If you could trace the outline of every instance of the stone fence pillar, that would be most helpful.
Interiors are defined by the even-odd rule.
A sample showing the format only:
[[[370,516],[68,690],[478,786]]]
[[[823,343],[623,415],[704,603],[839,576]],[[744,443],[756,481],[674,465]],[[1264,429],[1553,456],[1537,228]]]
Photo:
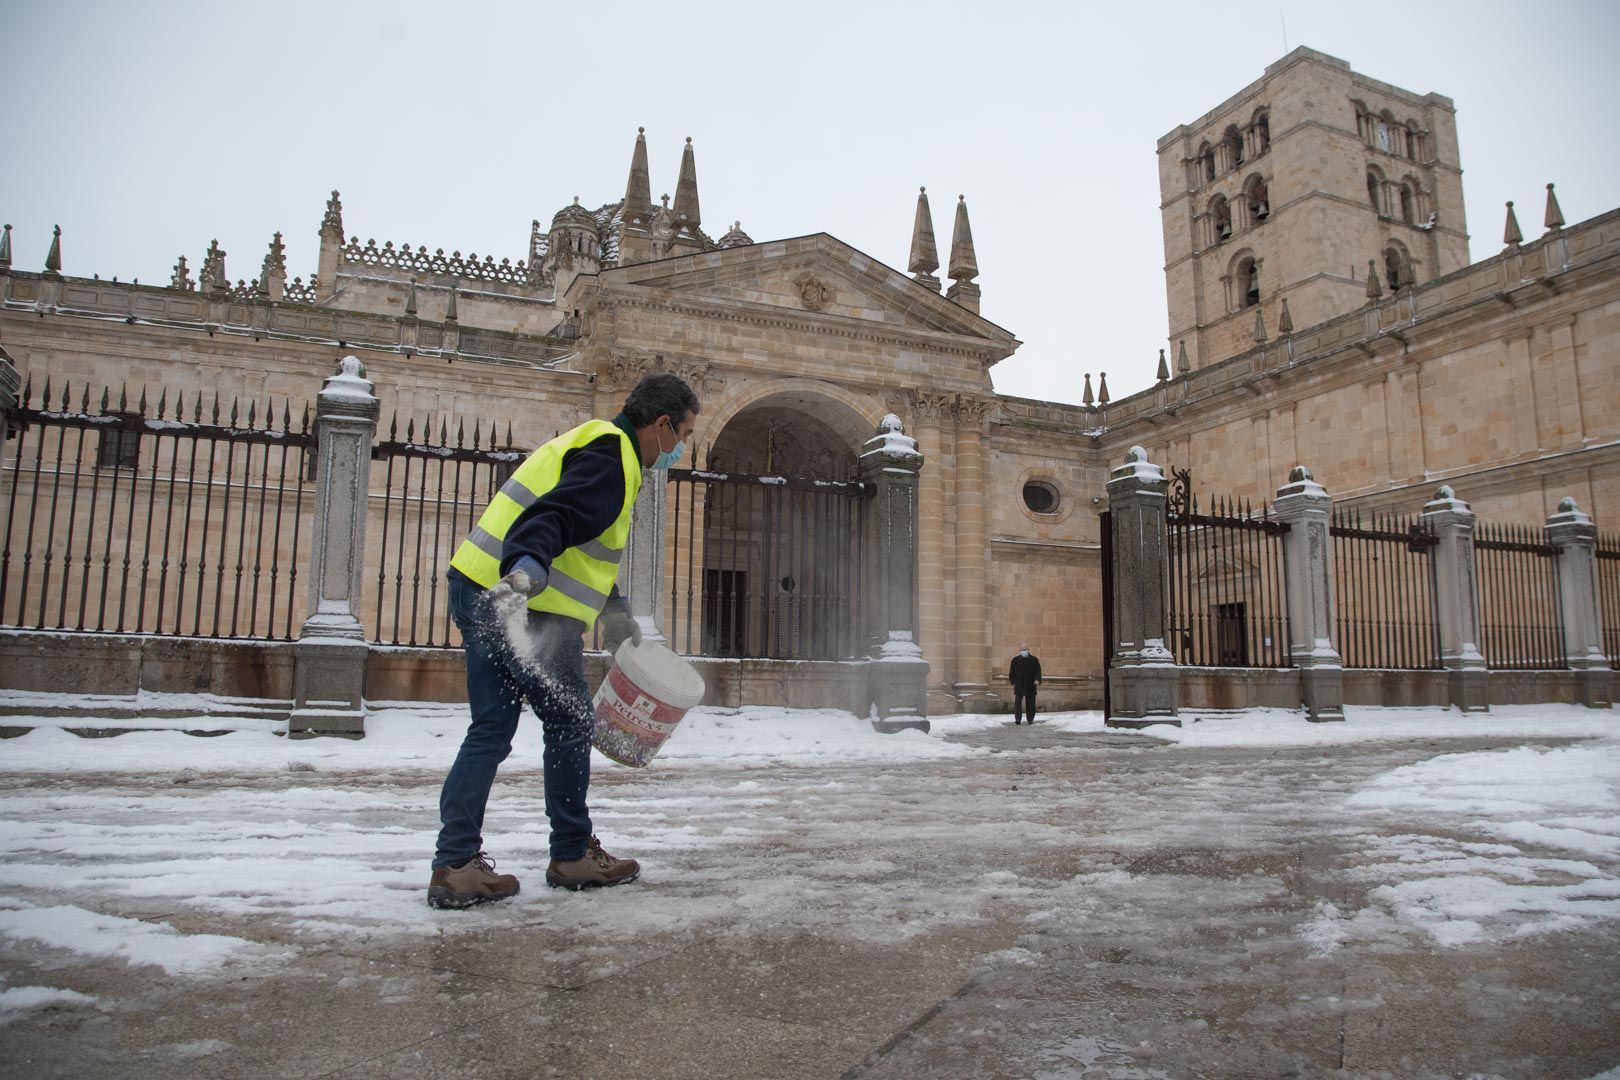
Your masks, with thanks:
[[[1590,517],[1579,510],[1573,497],[1566,497],[1560,503],[1557,511],[1546,520],[1548,540],[1556,549],[1566,662],[1576,675],[1579,700],[1589,708],[1608,708],[1612,705],[1613,675],[1603,646],[1596,562],[1597,530]]]
[[[925,715],[928,666],[918,641],[918,479],[924,458],[896,415],[885,415],[875,436],[866,442],[857,462],[859,479],[876,490],[868,504],[864,542],[869,576],[865,599],[868,606],[869,695],[878,712],[873,727],[887,733],[908,728],[930,729]]]
[[[1111,525],[1114,654],[1109,665],[1109,726],[1140,727],[1159,722],[1178,725],[1179,669],[1167,645],[1167,481],[1161,467],[1148,462],[1145,450],[1137,445],[1128,451],[1125,464],[1114,469],[1107,486]]]
[[[1467,503],[1457,498],[1451,487],[1442,485],[1422,512],[1422,520],[1438,539],[1433,556],[1436,617],[1439,630],[1441,662],[1448,675],[1451,704],[1463,712],[1481,712],[1489,709],[1489,677],[1486,662],[1480,649],[1480,619],[1474,543],[1476,517]]]
[[[363,693],[368,649],[357,613],[360,600],[372,445],[380,406],[360,360],[352,355],[343,358],[318,395],[315,428],[318,451],[310,565],[309,612],[295,645],[294,704],[288,732],[295,737],[318,735],[363,736],[364,717]]]
[[[1272,514],[1290,527],[1283,540],[1287,582],[1286,599],[1290,638],[1289,657],[1299,674],[1302,701],[1310,721],[1343,721],[1342,659],[1334,643],[1335,618],[1333,554],[1330,531],[1332,499],[1304,465],[1294,467],[1288,482],[1277,490]]]

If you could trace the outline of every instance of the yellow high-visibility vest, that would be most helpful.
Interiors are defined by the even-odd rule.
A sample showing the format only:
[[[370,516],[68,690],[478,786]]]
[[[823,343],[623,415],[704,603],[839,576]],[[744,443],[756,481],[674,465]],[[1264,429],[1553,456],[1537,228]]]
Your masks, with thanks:
[[[592,627],[612,591],[629,532],[632,510],[642,481],[642,467],[636,442],[611,421],[593,419],[552,439],[531,453],[498,491],[450,562],[464,576],[487,589],[498,583],[505,536],[521,513],[558,484],[565,454],[611,434],[619,437],[625,484],[624,502],[616,519],[600,536],[564,550],[551,563],[547,587],[528,602],[529,609],[570,616]]]

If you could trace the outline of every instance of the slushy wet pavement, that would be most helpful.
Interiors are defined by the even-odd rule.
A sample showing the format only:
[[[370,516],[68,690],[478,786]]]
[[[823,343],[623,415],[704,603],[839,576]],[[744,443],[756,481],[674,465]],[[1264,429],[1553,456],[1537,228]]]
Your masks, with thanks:
[[[917,1077],[1595,1076],[1620,1063],[1620,859],[1501,838],[1474,807],[1443,814],[1367,797],[1383,776],[1447,755],[1568,752],[1578,740],[1414,740],[1319,747],[1185,748],[1138,736],[995,724],[953,737],[987,752],[949,760],[600,771],[591,791],[596,828],[609,851],[643,861],[641,882],[578,895],[544,888],[545,826],[537,769],[503,771],[485,824],[488,849],[525,887],[512,901],[463,912],[432,912],[423,901],[440,774],[413,768],[283,774],[0,776],[9,817],[0,919],[0,992],[37,986],[85,997],[6,1014],[0,1076],[384,1076]],[[1517,891],[1471,909],[1480,881]],[[90,944],[59,939],[64,922]],[[1475,893],[1447,891],[1466,876]]]

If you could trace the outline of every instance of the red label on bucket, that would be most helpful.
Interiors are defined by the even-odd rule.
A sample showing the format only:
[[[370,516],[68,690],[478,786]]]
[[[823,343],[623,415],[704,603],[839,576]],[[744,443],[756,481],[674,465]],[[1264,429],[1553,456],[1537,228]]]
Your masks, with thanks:
[[[673,707],[649,696],[616,667],[609,670],[608,678],[613,694],[602,696],[601,706],[611,709],[623,727],[637,735],[658,742],[663,741],[681,720],[686,710]]]

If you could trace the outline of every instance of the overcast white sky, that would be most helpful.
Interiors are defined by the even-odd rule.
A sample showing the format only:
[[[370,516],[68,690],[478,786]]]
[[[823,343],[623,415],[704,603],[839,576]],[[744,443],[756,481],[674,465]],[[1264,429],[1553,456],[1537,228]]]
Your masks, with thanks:
[[[1539,235],[1545,183],[1553,180],[1571,223],[1620,206],[1620,78],[1612,53],[1620,37],[1620,5],[1607,0],[1526,3],[1218,4],[931,3],[420,4],[416,3],[151,4],[0,0],[8,102],[0,117],[0,220],[13,223],[16,265],[41,269],[54,223],[64,228],[64,272],[165,283],[178,253],[197,267],[211,237],[220,239],[232,279],[256,275],[271,232],[285,232],[290,274],[312,274],[324,198],[340,188],[349,234],[516,259],[525,256],[530,219],[545,221],[576,194],[590,207],[622,197],[636,127],[647,127],[654,195],[673,191],[684,137],[694,137],[704,226],[717,237],[737,218],[756,241],[826,231],[903,271],[918,185],[928,185],[943,261],[957,193],[968,196],[986,315],[1026,343],[993,371],[999,392],[1078,402],[1083,372],[1105,370],[1116,398],[1149,385],[1166,332],[1155,141],[1255,80],[1287,47],[1306,45],[1348,60],[1358,71],[1417,92],[1438,91],[1456,100],[1473,257],[1498,252],[1504,200],[1519,200],[1526,236]]]

